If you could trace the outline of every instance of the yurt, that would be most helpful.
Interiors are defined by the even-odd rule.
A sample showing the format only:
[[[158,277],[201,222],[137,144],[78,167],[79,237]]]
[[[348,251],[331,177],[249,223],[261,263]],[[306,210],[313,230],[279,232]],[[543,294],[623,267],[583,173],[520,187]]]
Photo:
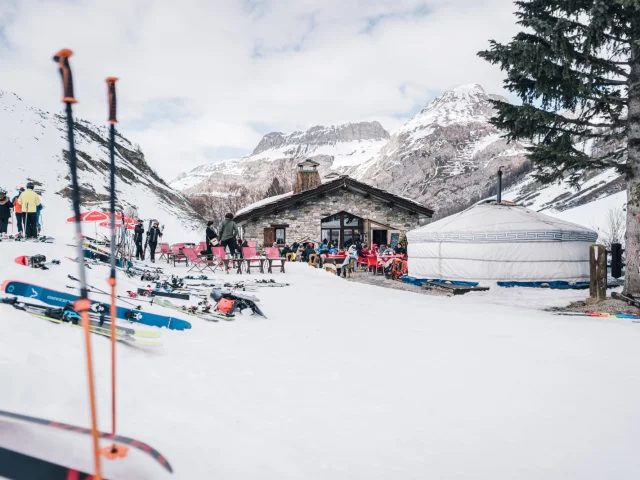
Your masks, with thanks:
[[[556,281],[579,282],[589,281],[589,245],[596,241],[597,233],[585,227],[548,216],[509,202],[499,203],[494,201],[477,204],[464,211],[407,233],[409,275],[421,279],[475,282],[512,282],[531,283]]]

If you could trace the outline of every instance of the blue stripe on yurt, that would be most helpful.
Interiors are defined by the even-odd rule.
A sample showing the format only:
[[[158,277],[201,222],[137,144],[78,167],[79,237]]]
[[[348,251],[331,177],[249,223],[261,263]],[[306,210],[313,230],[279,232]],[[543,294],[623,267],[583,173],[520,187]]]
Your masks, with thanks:
[[[589,282],[581,282],[571,283],[564,281],[535,282],[526,282],[508,281],[506,282],[497,282],[498,286],[505,287],[522,287],[539,288],[562,289],[584,289],[589,288]]]

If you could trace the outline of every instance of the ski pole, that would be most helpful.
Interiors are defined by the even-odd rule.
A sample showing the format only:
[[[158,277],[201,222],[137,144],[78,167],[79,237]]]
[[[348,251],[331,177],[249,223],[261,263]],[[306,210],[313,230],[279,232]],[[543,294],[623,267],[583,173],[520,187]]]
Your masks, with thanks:
[[[59,67],[63,85],[63,101],[66,105],[66,113],[69,147],[70,169],[72,184],[72,200],[75,217],[76,242],[78,258],[83,258],[82,241],[82,229],[80,221],[80,197],[77,173],[77,161],[74,138],[74,126],[72,112],[72,104],[77,103],[74,97],[72,77],[69,61],[72,51],[68,49],[62,49],[53,58]],[[98,435],[96,404],[91,346],[89,311],[91,303],[86,290],[86,277],[84,263],[81,263],[79,269],[81,282],[80,299],[75,302],[76,311],[81,313],[84,328],[91,415],[93,448],[96,480],[102,480]]]
[[[89,284],[85,285],[96,293],[99,293],[104,295],[111,296],[111,293],[105,291]],[[79,280],[73,276],[69,274],[68,278],[74,281],[78,281],[79,283]],[[125,302],[128,304],[137,308],[139,308],[140,307],[130,302]],[[116,311],[116,315],[117,317],[117,313]]]
[[[111,287],[111,306],[110,310],[111,318],[112,343],[111,347],[112,361],[112,434],[116,435],[116,344],[115,340],[117,311],[116,302],[117,295],[116,290],[115,221],[115,204],[116,200],[115,179],[115,173],[116,169],[115,160],[115,124],[117,123],[116,112],[116,88],[115,83],[118,79],[115,76],[106,78],[109,109],[110,137],[109,147],[110,155],[110,213],[111,217],[110,238],[110,275],[108,282]],[[128,448],[124,446],[118,445],[114,442],[110,449],[105,447],[104,452],[108,458],[116,458],[126,456]]]

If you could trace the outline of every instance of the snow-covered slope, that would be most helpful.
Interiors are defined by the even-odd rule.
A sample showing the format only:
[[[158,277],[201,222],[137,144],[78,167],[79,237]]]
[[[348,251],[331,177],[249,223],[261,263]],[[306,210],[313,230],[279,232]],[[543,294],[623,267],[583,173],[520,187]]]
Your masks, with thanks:
[[[64,224],[65,219],[71,216],[69,179],[68,150],[65,118],[57,114],[43,111],[30,105],[14,94],[0,91],[0,143],[4,160],[0,174],[0,186],[8,190],[10,196],[14,196],[19,188],[31,180],[36,186],[36,190],[42,193],[44,233],[51,235]],[[117,134],[116,143],[117,185],[118,206],[126,210],[134,207],[144,219],[156,218],[166,226],[166,239],[170,239],[202,229],[200,220],[193,212],[185,198],[166,184],[146,163],[143,153],[123,136]],[[75,134],[83,209],[107,209],[109,200],[109,171],[108,130],[106,126],[97,126],[76,117]]]
[[[363,122],[337,126],[323,127],[319,126],[285,135],[277,132],[266,134],[249,156],[201,166],[185,174],[179,176],[170,183],[173,188],[191,193],[216,192],[224,192],[226,184],[238,182],[250,187],[263,188],[275,177],[279,178],[284,185],[290,184],[296,163],[306,158],[312,158],[321,164],[320,171],[324,173],[331,171],[342,172],[354,165],[358,165],[377,157],[381,149],[387,142],[389,135],[378,122]]]
[[[118,433],[144,441],[160,451],[174,467],[171,476],[148,456],[133,447],[125,458],[102,462],[105,479],[163,480],[167,479],[300,480],[407,479],[480,480],[634,480],[640,477],[638,414],[640,384],[635,380],[640,359],[640,326],[627,319],[556,316],[541,309],[585,298],[585,292],[498,288],[456,297],[438,297],[350,282],[300,263],[290,263],[286,273],[268,277],[290,283],[290,287],[261,289],[255,293],[268,319],[239,314],[234,322],[209,322],[195,318],[189,331],[161,330],[163,346],[152,350],[117,344]],[[90,423],[82,330],[51,323],[0,304],[0,409],[89,427]],[[0,421],[0,446],[93,472],[90,437],[72,432]],[[73,251],[63,245],[1,243],[0,268],[4,278],[22,279],[55,288],[68,282],[67,273],[77,275],[76,264],[63,259]],[[99,427],[111,431],[110,341],[94,335],[92,339]],[[64,262],[43,273],[13,264],[14,256],[38,253]],[[109,267],[95,267],[88,271],[90,283],[106,289]],[[143,285],[138,279],[122,278],[117,281],[120,295]],[[143,304],[144,311],[170,315],[174,311]],[[337,308],[308,308],[327,298]],[[240,278],[220,272],[210,275],[223,280]],[[188,267],[180,266],[165,271],[184,275]]]

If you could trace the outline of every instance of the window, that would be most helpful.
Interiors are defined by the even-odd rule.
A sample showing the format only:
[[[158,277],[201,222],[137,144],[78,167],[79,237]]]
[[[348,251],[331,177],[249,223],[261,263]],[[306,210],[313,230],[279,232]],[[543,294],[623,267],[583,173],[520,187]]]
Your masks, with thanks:
[[[286,242],[286,237],[285,228],[280,227],[276,227],[275,230],[275,240],[278,245],[284,245]]]
[[[346,212],[341,212],[325,218],[321,220],[321,234],[323,243],[334,246],[338,248],[347,248],[358,240],[362,238],[363,234],[363,219]]]

